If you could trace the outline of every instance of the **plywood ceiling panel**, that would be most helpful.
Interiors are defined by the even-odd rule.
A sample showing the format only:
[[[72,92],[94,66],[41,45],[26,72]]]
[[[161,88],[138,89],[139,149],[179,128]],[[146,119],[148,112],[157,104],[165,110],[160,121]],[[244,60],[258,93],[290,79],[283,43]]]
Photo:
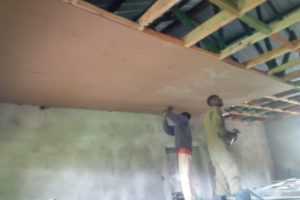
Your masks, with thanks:
[[[247,100],[287,90],[292,87],[272,79],[247,71],[238,68],[212,58],[141,32],[128,28],[64,3],[58,0],[0,0],[0,30],[0,100],[26,104],[82,108],[157,113],[165,106],[169,104],[176,105],[179,109],[189,111],[193,113],[203,113],[206,108],[205,99],[212,94],[218,94],[224,98],[227,105],[237,104]]]

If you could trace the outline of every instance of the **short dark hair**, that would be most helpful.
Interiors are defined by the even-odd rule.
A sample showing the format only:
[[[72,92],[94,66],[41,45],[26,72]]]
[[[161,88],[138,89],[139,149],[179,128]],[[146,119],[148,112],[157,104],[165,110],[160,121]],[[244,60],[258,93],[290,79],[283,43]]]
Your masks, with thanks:
[[[190,121],[191,117],[191,114],[187,112],[182,112],[181,115],[186,116]]]
[[[211,101],[217,99],[221,98],[217,95],[212,95],[207,98],[207,103],[210,107],[211,105]]]

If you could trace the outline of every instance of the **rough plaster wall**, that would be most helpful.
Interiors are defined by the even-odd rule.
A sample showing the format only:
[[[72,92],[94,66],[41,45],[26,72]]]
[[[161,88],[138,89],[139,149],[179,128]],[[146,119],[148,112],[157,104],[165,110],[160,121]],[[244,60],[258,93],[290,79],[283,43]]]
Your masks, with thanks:
[[[161,117],[153,115],[143,114],[92,111],[72,109],[58,109],[52,108],[42,111],[36,107],[28,106],[18,106],[10,104],[0,104],[0,189],[1,199],[10,200],[37,200],[53,198],[60,200],[93,200],[97,199],[114,200],[160,200],[168,198],[169,188],[165,165],[165,148],[174,146],[173,138],[165,135],[161,127]],[[264,139],[261,141],[261,134],[264,138],[264,133],[261,126],[246,126],[232,122],[227,123],[230,128],[239,128],[243,133],[239,141],[234,148],[241,171],[244,185],[253,186],[263,184],[268,181],[268,157]],[[210,197],[212,190],[211,172],[210,173],[204,134],[199,120],[193,120],[191,124],[194,136],[194,146],[199,146],[200,158],[193,158],[199,161],[199,169],[194,179],[196,185],[201,191],[204,197]]]
[[[269,139],[270,147],[271,152],[274,163],[274,179],[285,179],[293,177],[297,177],[300,178],[300,149],[299,145],[300,137],[300,126],[299,128],[300,120],[300,116],[296,117],[288,117],[268,123],[266,126],[267,135]]]
[[[235,128],[241,131],[241,133],[237,142],[233,147],[232,150],[237,161],[240,170],[242,185],[249,188],[260,187],[267,184],[270,184],[272,180],[273,165],[269,148],[269,146],[265,131],[264,124],[262,123],[254,123],[248,124],[235,121],[227,121],[227,127],[230,131]]]
[[[167,180],[163,178],[165,174],[164,164],[165,160],[165,147],[173,147],[174,139],[164,134],[161,125],[161,117],[153,115],[128,113],[105,112],[69,109],[56,109],[52,108],[42,111],[37,107],[27,106],[19,106],[8,104],[0,104],[0,189],[1,199],[10,200],[47,200],[54,197],[58,200],[94,200],[98,199],[113,200],[159,200],[166,199],[165,194],[168,194]],[[195,178],[208,196],[211,191],[210,182],[205,157],[207,152],[200,146],[202,164],[200,168],[199,176]],[[201,144],[199,133],[201,129],[199,121],[194,121],[192,125],[196,145]]]

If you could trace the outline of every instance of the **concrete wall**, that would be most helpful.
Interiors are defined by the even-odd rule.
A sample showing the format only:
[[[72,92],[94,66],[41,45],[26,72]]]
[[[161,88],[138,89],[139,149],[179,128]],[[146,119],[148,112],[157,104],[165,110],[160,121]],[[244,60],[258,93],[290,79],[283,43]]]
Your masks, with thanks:
[[[164,165],[166,154],[165,148],[174,146],[173,138],[164,134],[161,125],[161,117],[153,115],[94,111],[70,109],[56,109],[52,108],[42,111],[38,107],[26,106],[19,106],[8,104],[0,104],[0,189],[1,199],[10,200],[46,200],[53,198],[60,200],[93,200],[97,199],[114,200],[150,200],[154,199],[159,200],[166,199],[166,194],[169,194]],[[194,179],[202,181],[209,195],[211,190],[207,168],[205,157],[206,151],[200,148],[202,161],[201,174]],[[196,121],[192,123],[196,146],[201,143],[199,134],[201,130],[200,122]]]
[[[161,200],[170,198],[170,190],[166,170],[166,147],[174,146],[174,139],[164,134],[161,125],[161,117],[147,114],[91,111],[87,110],[50,108],[46,110],[41,110],[37,107],[27,106],[18,106],[10,104],[0,104],[0,189],[1,199],[10,200],[46,200],[53,198],[60,200],[92,200],[96,199],[115,200]],[[235,155],[239,160],[244,185],[258,185],[268,181],[269,163],[264,161],[265,157],[269,159],[265,144],[258,135],[265,135],[262,127],[245,126],[230,121],[229,126],[239,128],[243,133],[239,141],[234,148]],[[194,176],[196,186],[205,197],[210,197],[212,190],[212,185],[206,146],[200,120],[193,120],[191,124],[195,142],[194,146],[198,146],[200,152],[195,160],[197,164],[198,171]],[[254,166],[258,162],[260,163],[260,167]]]
[[[234,121],[227,121],[227,126],[229,130],[236,129],[240,130],[241,134],[239,136],[237,143],[233,145],[232,150],[237,161],[240,170],[241,178],[243,186],[250,188],[255,188],[263,186],[271,183],[272,179],[273,168],[273,164],[270,153],[268,140],[265,131],[264,124],[259,122],[250,123],[245,123]]]
[[[299,145],[300,137],[300,116],[296,117],[288,117],[268,123],[266,126],[266,130],[270,145],[270,149],[272,154],[273,162],[274,160],[274,179],[285,179],[293,177],[297,177],[300,178],[300,149]]]

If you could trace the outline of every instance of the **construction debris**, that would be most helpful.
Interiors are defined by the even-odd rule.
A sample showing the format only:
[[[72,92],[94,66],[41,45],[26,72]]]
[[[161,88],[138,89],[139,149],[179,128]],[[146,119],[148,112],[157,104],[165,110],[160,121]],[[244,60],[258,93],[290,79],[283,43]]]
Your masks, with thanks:
[[[300,179],[292,178],[290,179],[289,179],[282,181],[275,182],[274,184],[270,185],[254,190],[254,193],[259,195],[260,196],[265,200],[279,200],[296,199],[300,200]]]

